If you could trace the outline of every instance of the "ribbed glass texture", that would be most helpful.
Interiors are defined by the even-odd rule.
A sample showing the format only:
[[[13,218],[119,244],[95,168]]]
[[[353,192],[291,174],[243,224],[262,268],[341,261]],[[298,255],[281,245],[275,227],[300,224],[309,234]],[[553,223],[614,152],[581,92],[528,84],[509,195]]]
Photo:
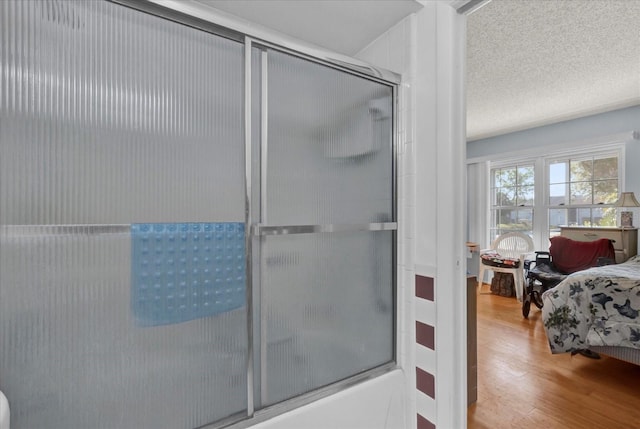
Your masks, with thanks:
[[[0,231],[0,262],[1,272],[0,305],[0,388],[10,400],[12,429],[61,428],[195,428],[246,408],[246,312],[241,309],[189,322],[155,327],[139,327],[131,308],[129,291],[130,275],[130,238],[127,229],[96,231],[89,227],[4,227]]]
[[[279,52],[269,52],[268,69],[268,148],[266,198],[268,210],[263,215],[263,223],[274,225],[330,224],[344,224],[392,221],[392,92],[391,87]]]
[[[0,218],[4,224],[122,224],[150,222],[219,222],[244,220],[243,103],[243,46],[235,42],[107,2],[54,0],[34,1],[9,0],[0,2],[1,51],[0,128],[2,135],[2,155],[0,159]]]
[[[308,234],[264,237],[262,286],[263,309],[267,324],[265,328],[266,374],[262,388],[264,405],[272,404],[329,384],[391,361],[393,356],[392,244],[393,232],[358,232],[335,234]]]
[[[266,141],[262,141],[262,201],[260,219],[264,225],[342,225],[393,221],[392,90],[388,86],[280,52],[268,51],[266,65],[262,63],[262,77],[266,77],[268,98],[265,103],[268,131]],[[260,280],[262,332],[261,357],[261,405],[267,406],[333,383],[393,360],[393,231],[355,232],[267,236],[262,238]]]
[[[132,301],[132,253],[130,223],[244,222],[243,97],[243,45],[105,1],[6,1],[0,2],[0,388],[10,401],[12,429],[57,428],[193,428],[237,414],[247,414],[247,307],[231,309],[212,316],[158,326],[146,326],[136,323]]]

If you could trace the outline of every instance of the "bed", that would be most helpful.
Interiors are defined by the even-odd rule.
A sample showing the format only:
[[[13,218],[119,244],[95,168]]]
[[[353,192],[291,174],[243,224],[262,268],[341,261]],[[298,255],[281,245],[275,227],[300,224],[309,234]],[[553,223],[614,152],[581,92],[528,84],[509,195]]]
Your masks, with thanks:
[[[590,350],[640,365],[640,254],[621,264],[596,267],[572,274],[555,287],[543,293],[542,316],[552,354]]]

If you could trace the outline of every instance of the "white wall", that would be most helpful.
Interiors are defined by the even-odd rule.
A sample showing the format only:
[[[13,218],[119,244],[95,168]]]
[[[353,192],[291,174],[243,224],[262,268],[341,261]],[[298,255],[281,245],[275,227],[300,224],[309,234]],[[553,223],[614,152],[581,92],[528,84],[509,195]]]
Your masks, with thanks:
[[[418,123],[426,125],[425,120],[434,129],[418,128],[416,160],[417,181],[416,190],[417,199],[416,212],[417,226],[416,269],[435,260],[436,270],[435,284],[436,330],[436,420],[432,422],[439,428],[466,428],[466,291],[464,231],[465,217],[464,203],[465,187],[465,94],[466,18],[443,2],[425,2],[425,8],[433,10],[418,27],[418,47],[425,40],[432,40],[432,49],[418,49],[417,77],[429,76],[423,91],[419,91],[417,109]],[[435,156],[435,169],[424,168]],[[424,223],[435,210],[435,223]],[[435,107],[431,99],[435,95]],[[426,74],[435,70],[435,75]],[[435,47],[435,55],[430,54]]]
[[[506,153],[530,149],[537,146],[560,145],[592,139],[599,136],[605,136],[635,130],[640,131],[640,105],[617,110],[525,130],[501,135],[489,138],[471,141],[467,142],[467,157],[472,158],[485,157],[494,154]]]

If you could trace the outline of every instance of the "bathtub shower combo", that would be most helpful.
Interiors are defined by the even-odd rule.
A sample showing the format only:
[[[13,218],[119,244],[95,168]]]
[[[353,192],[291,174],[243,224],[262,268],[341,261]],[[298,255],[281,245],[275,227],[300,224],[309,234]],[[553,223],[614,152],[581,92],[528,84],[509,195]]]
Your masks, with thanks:
[[[0,283],[0,389],[9,400],[12,428],[188,428],[230,425],[321,394],[326,394],[395,367],[395,259],[396,222],[394,120],[398,75],[352,62],[313,55],[284,43],[266,42],[151,3],[118,1],[0,1]],[[0,400],[0,428],[8,421],[8,404]]]

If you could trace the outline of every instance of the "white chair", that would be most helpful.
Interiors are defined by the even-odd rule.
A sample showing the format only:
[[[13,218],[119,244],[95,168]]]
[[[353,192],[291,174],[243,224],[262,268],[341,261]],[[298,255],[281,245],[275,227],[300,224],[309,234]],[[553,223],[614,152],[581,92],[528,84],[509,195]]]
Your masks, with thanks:
[[[514,287],[518,301],[522,301],[524,286],[524,261],[527,254],[534,252],[534,245],[530,236],[520,232],[511,232],[502,234],[496,238],[489,249],[482,250],[480,254],[478,286],[481,287],[484,279],[485,270],[491,270],[495,272],[508,273],[512,274],[514,279]],[[491,251],[495,251],[500,257],[507,258],[507,262],[511,261],[515,262],[518,266],[510,266],[506,263],[495,266],[487,263],[482,257],[483,254],[487,254]]]

